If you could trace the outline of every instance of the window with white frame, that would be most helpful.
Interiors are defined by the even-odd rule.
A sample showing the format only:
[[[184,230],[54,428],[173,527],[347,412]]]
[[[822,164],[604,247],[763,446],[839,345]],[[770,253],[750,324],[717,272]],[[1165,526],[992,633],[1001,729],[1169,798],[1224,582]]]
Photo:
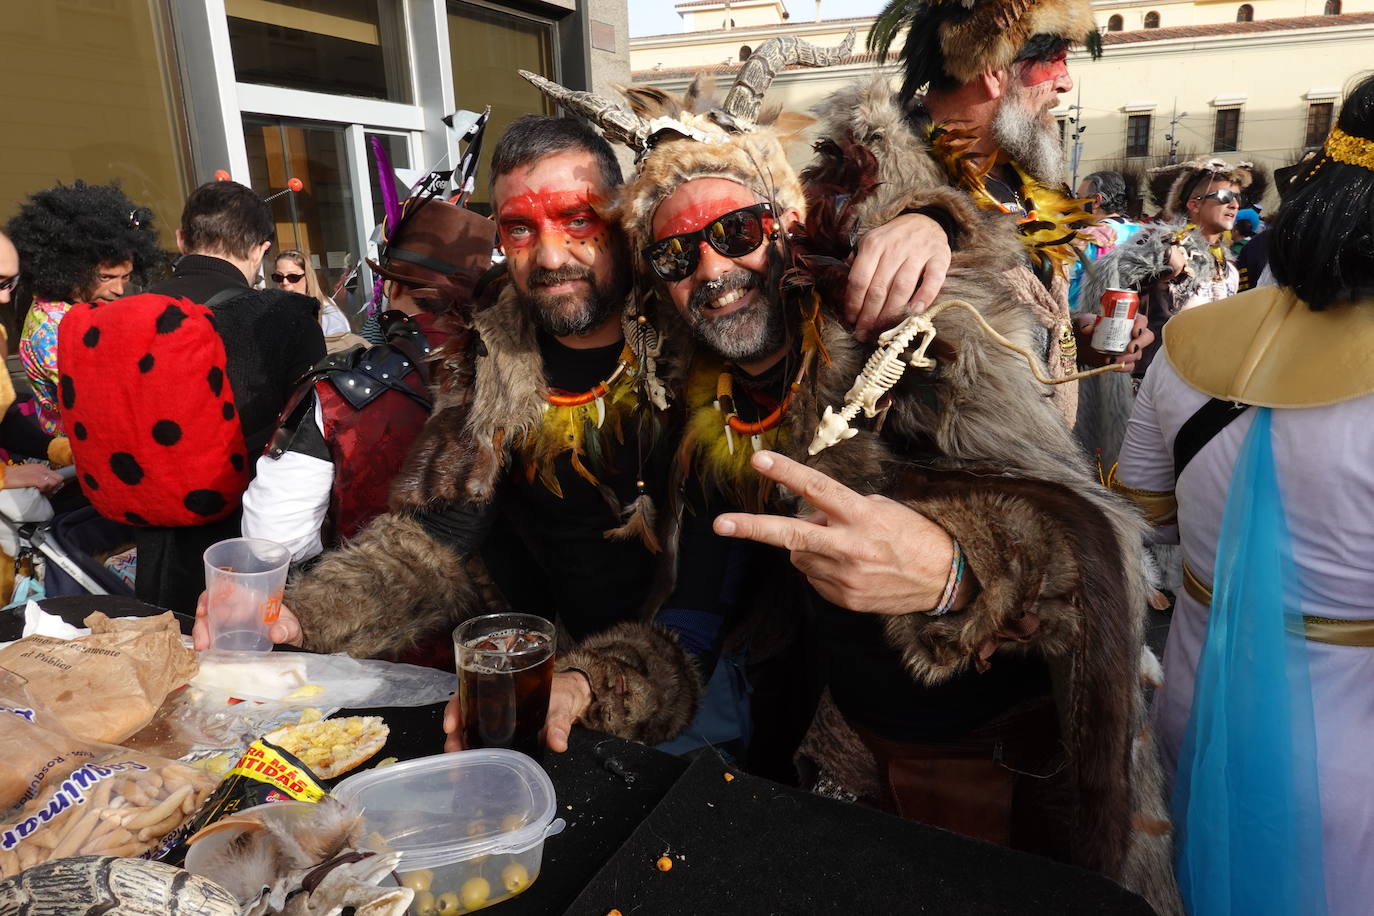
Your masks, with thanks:
[[[1215,113],[1214,136],[1212,150],[1218,152],[1235,151],[1239,149],[1239,136],[1241,121],[1241,107],[1237,106],[1230,107],[1218,107]]]

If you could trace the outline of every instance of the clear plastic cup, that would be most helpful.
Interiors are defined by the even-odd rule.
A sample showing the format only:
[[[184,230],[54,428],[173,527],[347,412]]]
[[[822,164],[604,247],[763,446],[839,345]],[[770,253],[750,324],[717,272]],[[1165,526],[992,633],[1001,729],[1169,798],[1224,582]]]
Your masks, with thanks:
[[[219,651],[269,651],[272,647],[270,628],[278,620],[291,554],[285,546],[264,539],[237,538],[218,542],[207,549],[204,555],[207,595],[207,619],[211,640],[211,649]]]

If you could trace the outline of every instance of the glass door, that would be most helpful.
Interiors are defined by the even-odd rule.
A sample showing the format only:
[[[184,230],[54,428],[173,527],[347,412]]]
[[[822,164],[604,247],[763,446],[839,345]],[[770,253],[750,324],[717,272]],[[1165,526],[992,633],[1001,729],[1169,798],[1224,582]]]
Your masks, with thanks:
[[[332,293],[351,267],[364,255],[359,246],[368,233],[359,231],[355,204],[357,179],[349,165],[347,126],[268,117],[245,115],[244,128],[252,188],[265,199],[286,189],[291,178],[301,180],[301,191],[283,194],[271,202],[276,228],[278,249],[297,248],[307,253],[318,271],[326,292]],[[347,312],[345,297],[334,297]]]

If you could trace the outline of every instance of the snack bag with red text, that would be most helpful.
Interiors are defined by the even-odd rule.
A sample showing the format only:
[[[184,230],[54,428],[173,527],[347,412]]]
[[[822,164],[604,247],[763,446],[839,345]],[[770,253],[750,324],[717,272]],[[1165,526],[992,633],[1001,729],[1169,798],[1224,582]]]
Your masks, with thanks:
[[[181,838],[192,836],[203,828],[223,818],[249,808],[266,803],[294,800],[315,803],[327,794],[316,775],[292,754],[264,740],[259,740],[252,743],[214,792],[187,829],[179,832]],[[156,857],[171,864],[180,865],[184,860],[187,847],[183,841],[170,846]]]

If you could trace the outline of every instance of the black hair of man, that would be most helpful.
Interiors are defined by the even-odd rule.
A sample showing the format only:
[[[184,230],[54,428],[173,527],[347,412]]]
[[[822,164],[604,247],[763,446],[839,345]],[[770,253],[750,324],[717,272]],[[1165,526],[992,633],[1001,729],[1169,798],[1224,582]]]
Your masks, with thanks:
[[[212,181],[201,185],[190,194],[183,209],[181,221],[182,242],[187,252],[249,259],[254,248],[274,238],[275,226],[270,207],[262,198],[248,187],[233,181]]]
[[[135,274],[142,275],[165,259],[158,246],[152,211],[134,204],[116,184],[89,185],[80,180],[33,193],[6,227],[6,233],[19,253],[23,278],[32,295],[55,301],[77,301],[97,285],[99,265],[132,262]]]
[[[1123,177],[1117,172],[1109,170],[1090,173],[1084,180],[1089,185],[1088,196],[1102,195],[1103,199],[1100,209],[1095,208],[1094,212],[1100,215],[1112,215],[1124,213],[1127,206],[1126,184]]]
[[[619,188],[623,181],[620,166],[610,145],[591,125],[579,119],[530,114],[520,117],[511,123],[494,148],[490,168],[489,189],[503,175],[550,155],[575,150],[592,154],[597,161],[605,189],[612,190]]]
[[[1314,311],[1374,295],[1374,168],[1336,161],[1323,151],[1295,178],[1271,231],[1269,252],[1270,264],[1278,284],[1292,289]],[[1367,142],[1365,149],[1374,156],[1374,76],[1363,79],[1347,97],[1338,120],[1340,131]]]

